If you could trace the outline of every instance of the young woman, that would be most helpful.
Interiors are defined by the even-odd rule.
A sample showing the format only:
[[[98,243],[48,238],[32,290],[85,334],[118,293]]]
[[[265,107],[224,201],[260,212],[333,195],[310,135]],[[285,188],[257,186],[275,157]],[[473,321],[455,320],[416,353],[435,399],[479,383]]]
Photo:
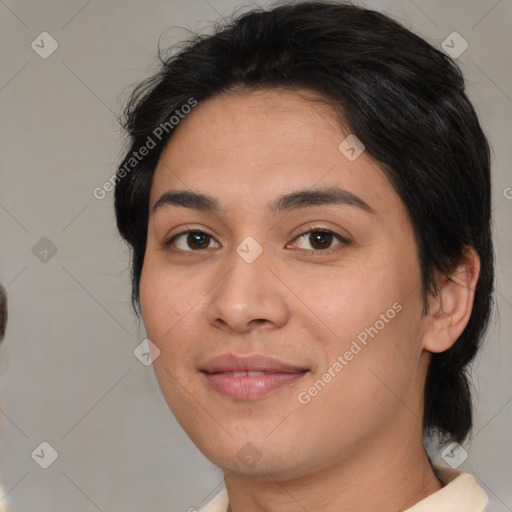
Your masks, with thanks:
[[[474,111],[465,94],[462,73],[448,57],[384,15],[358,7],[328,2],[305,2],[249,12],[210,35],[195,38],[162,64],[160,72],[137,88],[127,108],[126,126],[131,143],[116,176],[116,212],[119,231],[133,249],[133,304],[142,315],[154,356],[154,369],[163,394],[173,414],[198,448],[224,472],[226,489],[202,510],[224,512],[287,511],[483,511],[488,498],[470,475],[432,465],[423,446],[424,435],[462,444],[472,425],[471,400],[466,372],[478,349],[489,316],[493,283],[493,254],[490,225],[490,177],[489,148]]]

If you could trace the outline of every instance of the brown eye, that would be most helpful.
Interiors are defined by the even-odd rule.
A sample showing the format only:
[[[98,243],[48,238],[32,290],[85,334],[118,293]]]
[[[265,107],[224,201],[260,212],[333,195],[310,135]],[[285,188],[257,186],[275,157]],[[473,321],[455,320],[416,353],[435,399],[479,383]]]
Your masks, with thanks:
[[[213,247],[221,247],[213,238],[213,237],[206,233],[198,231],[187,231],[174,236],[170,241],[165,244],[168,246],[174,246],[177,250],[188,252],[201,250],[209,248],[213,245]]]
[[[326,249],[330,248],[334,238],[332,234],[328,232],[312,232],[309,236],[309,241],[311,245],[314,249]]]
[[[188,246],[192,249],[203,249],[208,247],[210,240],[210,236],[204,233],[198,232],[192,232],[187,235],[186,239]]]
[[[329,230],[323,230],[317,229],[315,230],[311,230],[297,237],[294,245],[301,249],[317,252],[327,251],[341,245],[348,245],[348,241],[340,235]]]

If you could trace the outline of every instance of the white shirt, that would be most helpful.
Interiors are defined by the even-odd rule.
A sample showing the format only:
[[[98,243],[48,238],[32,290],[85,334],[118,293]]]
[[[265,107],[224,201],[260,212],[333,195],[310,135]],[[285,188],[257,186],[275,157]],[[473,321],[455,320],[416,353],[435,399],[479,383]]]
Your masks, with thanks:
[[[483,489],[479,486],[473,477],[469,474],[442,467],[436,467],[441,481],[444,487],[406,510],[405,512],[484,512],[488,499],[487,495]],[[227,512],[228,506],[228,496],[225,488],[217,496],[198,512]]]

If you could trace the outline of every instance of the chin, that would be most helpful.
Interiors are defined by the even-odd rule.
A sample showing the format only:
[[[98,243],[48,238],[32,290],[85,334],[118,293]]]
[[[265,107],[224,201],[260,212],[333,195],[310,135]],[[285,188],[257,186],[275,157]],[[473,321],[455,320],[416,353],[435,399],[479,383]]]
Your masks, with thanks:
[[[299,453],[296,444],[287,445],[285,441],[299,438],[291,435],[283,439],[276,438],[272,443],[260,433],[259,437],[244,436],[243,440],[238,438],[232,438],[225,434],[224,442],[218,439],[215,441],[203,439],[199,441],[190,436],[194,443],[207,459],[222,470],[239,475],[265,481],[280,480],[289,480],[301,477],[311,472],[312,468],[312,458],[303,453]]]

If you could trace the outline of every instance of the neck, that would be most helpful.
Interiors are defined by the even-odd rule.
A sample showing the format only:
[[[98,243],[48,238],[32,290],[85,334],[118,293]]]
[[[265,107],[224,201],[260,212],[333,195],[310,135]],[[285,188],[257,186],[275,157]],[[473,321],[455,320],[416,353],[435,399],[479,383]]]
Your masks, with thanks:
[[[420,436],[418,443],[398,437],[393,440],[388,439],[379,447],[373,446],[365,451],[360,450],[348,460],[341,461],[314,473],[290,480],[281,480],[269,470],[265,479],[256,479],[249,476],[225,472],[225,482],[230,501],[231,512],[296,512],[306,510],[314,510],[320,512],[353,512],[369,511],[390,512],[403,511],[440,489],[442,485],[436,477],[426,455]]]

